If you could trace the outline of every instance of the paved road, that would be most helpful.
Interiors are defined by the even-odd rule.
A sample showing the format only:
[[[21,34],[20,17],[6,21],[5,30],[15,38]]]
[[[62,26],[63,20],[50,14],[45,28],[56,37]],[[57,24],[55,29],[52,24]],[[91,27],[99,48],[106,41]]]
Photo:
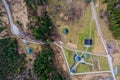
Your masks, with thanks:
[[[114,79],[115,80],[116,80],[113,69],[112,60],[111,56],[108,54],[107,46],[106,45],[105,41],[103,37],[102,31],[101,31],[99,23],[97,17],[95,8],[93,0],[90,1],[92,1],[91,4],[92,15],[94,20],[95,20],[97,30],[101,41],[104,48],[106,52],[109,65],[109,66],[111,70],[112,75]]]

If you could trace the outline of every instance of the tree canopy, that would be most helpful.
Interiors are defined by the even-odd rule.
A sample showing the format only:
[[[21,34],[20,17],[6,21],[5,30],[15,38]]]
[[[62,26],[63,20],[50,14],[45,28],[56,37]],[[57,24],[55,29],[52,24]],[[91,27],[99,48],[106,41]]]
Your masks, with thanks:
[[[120,1],[118,0],[105,0],[105,2],[108,2],[108,10],[107,8],[108,15],[109,25],[110,27],[108,28],[112,31],[114,38],[119,39],[120,39]]]
[[[55,33],[55,27],[53,23],[52,22],[52,21],[48,15],[47,11],[46,10],[45,5],[47,5],[47,0],[25,0],[27,6],[29,10],[28,13],[30,15],[28,15],[31,21],[30,22],[28,26],[32,33],[35,39],[47,42],[47,41],[50,42],[51,41],[52,43],[53,40],[51,36],[53,35],[53,32],[52,34],[53,30]],[[39,11],[38,6],[42,6],[42,9],[44,6],[44,10],[43,8],[41,11]],[[38,15],[37,12],[40,12],[41,14],[42,15]],[[57,33],[55,34],[54,35],[57,35]]]
[[[53,22],[52,24],[51,20],[47,14],[47,13],[48,12],[44,11],[42,16],[38,16],[36,20],[36,25],[35,26],[33,25],[31,25],[29,26],[31,30],[33,33],[33,34],[37,40],[46,41],[53,41],[51,38],[51,31],[53,31]],[[35,27],[36,26],[37,26],[37,28]]]
[[[65,80],[65,78],[59,73],[62,71],[58,71],[55,66],[54,63],[54,54],[50,48],[46,48],[42,50],[37,56],[33,65],[33,69],[36,76],[40,78],[40,80]]]
[[[19,55],[18,52],[17,40],[13,38],[8,38],[0,40],[0,76],[2,79],[3,80],[9,80],[13,79],[16,75],[20,73],[23,66],[25,64],[24,57]]]

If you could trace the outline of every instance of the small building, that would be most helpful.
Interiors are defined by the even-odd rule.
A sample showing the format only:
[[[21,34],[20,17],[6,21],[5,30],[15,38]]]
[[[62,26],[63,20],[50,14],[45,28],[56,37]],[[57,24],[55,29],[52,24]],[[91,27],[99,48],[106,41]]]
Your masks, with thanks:
[[[76,68],[72,67],[71,66],[70,71],[73,75],[75,73],[75,69]]]
[[[85,53],[83,56],[83,58],[87,58],[85,59],[89,58],[89,54]]]
[[[92,43],[92,39],[88,38],[89,39],[85,39],[84,42],[85,47],[91,47]]]
[[[114,75],[116,76],[118,73],[118,66],[114,66]]]
[[[81,57],[77,55],[75,58],[76,63],[77,62],[81,60]]]
[[[27,48],[27,53],[30,54],[32,53],[32,49],[31,48]]]
[[[65,34],[68,34],[69,32],[70,31],[66,28],[65,28],[61,31]]]

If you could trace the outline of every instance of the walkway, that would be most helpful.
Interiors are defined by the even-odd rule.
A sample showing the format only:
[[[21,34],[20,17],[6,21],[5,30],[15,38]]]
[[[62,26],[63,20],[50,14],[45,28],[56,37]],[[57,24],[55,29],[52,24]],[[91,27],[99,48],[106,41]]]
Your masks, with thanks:
[[[33,43],[44,44],[53,44],[54,43],[62,49],[63,53],[64,53],[63,46],[64,48],[64,46],[56,44],[56,42],[51,42],[53,43],[49,42],[44,42],[33,40],[32,40],[29,38],[31,40],[21,39],[20,34],[21,35],[23,35],[24,37],[28,37],[26,36],[25,36],[21,33],[23,32],[20,32],[20,30],[18,28],[13,22],[12,16],[10,11],[9,6],[6,1],[7,0],[2,0],[3,3],[6,9],[8,16],[10,24],[12,34],[18,36],[16,37],[20,38],[20,40],[21,40]],[[106,52],[108,61],[109,63],[110,68],[113,76],[114,80],[116,80],[115,77],[114,73],[113,72],[112,59],[110,55],[108,53],[105,42],[103,38],[101,30],[98,22],[95,9],[93,0],[92,0],[91,5],[92,13],[94,20],[95,20],[97,29],[101,40]],[[64,56],[68,67],[68,65],[67,60],[65,56],[65,54]],[[96,54],[90,53],[91,52],[86,52],[93,55],[97,55]],[[98,72],[91,72],[90,74],[95,73],[100,73]],[[107,57],[105,55],[100,55],[105,57]],[[77,50],[75,51],[79,51],[81,52],[83,51]],[[68,68],[69,72],[70,72],[69,66]],[[82,73],[84,74],[88,74],[90,73]],[[110,72],[108,71],[102,71],[105,72]],[[99,56],[98,53],[97,56]]]
[[[112,77],[113,75],[114,80],[116,80],[113,69],[112,60],[111,56],[107,53],[110,53],[108,52],[106,44],[102,34],[102,31],[101,31],[99,23],[97,17],[95,8],[93,0],[90,1],[92,1],[91,4],[92,15],[94,20],[95,20],[97,30],[101,41],[104,48],[106,52],[107,57],[110,69],[111,69]]]

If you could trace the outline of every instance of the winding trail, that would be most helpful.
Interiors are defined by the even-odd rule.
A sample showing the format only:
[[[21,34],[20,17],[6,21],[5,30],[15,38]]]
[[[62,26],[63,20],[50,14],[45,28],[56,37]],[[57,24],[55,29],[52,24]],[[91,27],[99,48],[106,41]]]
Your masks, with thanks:
[[[23,35],[22,36],[26,37],[28,36],[24,36],[22,32],[20,32],[19,28],[14,24],[10,10],[9,5],[8,5],[6,0],[2,0],[3,3],[7,12],[10,24],[10,29],[13,35],[18,36],[16,37],[21,38],[19,39],[23,41],[24,44],[24,42],[28,42],[40,44],[53,44],[53,43],[60,47],[62,49],[63,55],[65,53],[63,49],[64,45],[63,47],[60,43],[60,45],[56,44],[56,40],[55,42],[45,42],[33,40],[32,41],[29,37],[29,41],[28,39],[26,40],[27,39],[23,39],[19,36]],[[98,29],[99,36],[101,40],[107,55],[107,59],[108,59],[109,64],[111,71],[102,71],[105,72],[111,72],[113,76],[114,80],[116,80],[115,77],[114,73],[113,72],[112,59],[110,55],[108,54],[108,50],[107,50],[105,42],[103,38],[101,30],[98,22],[95,9],[93,0],[92,0],[91,4],[92,14],[94,19],[96,23],[97,31]],[[79,73],[82,74],[91,74],[95,72],[91,72],[87,73],[88,72],[84,73]],[[67,65],[68,67],[68,65],[65,55],[64,55]],[[69,72],[70,72],[69,66],[68,68]],[[106,57],[106,56],[102,55],[102,56]],[[95,73],[100,73],[99,72],[97,72]],[[77,74],[72,74],[75,75]],[[90,54],[92,54],[91,52]],[[101,71],[100,74],[101,73],[102,73]]]
[[[13,22],[12,16],[10,10],[9,6],[6,1],[7,0],[2,0],[3,3],[7,12],[10,24],[11,28],[12,35],[13,34],[17,36],[21,35],[21,33],[18,28]]]

